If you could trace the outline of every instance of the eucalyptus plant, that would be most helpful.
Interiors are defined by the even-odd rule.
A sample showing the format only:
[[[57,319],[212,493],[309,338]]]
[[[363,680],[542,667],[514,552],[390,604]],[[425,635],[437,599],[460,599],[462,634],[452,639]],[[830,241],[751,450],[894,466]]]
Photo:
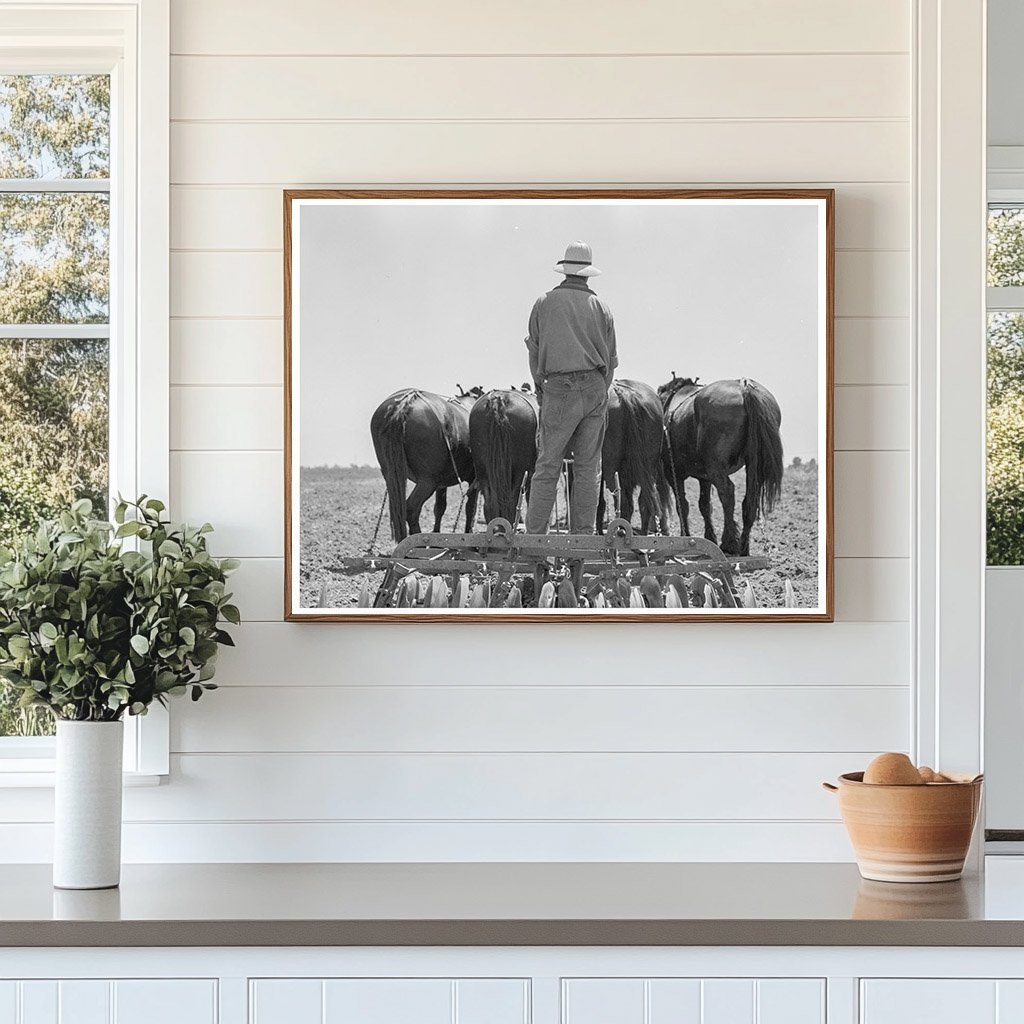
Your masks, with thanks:
[[[154,700],[165,705],[168,697],[189,693],[194,701],[211,688],[219,645],[234,646],[222,623],[239,623],[239,612],[226,591],[226,576],[240,564],[234,559],[216,559],[207,550],[208,523],[196,528],[169,523],[161,501],[143,496],[135,501],[118,501],[112,524],[93,517],[91,502],[81,499],[53,520],[41,520],[37,530],[21,538],[12,549],[0,549],[0,678],[21,692],[22,707],[46,706],[59,718],[78,721],[117,721],[126,713],[143,715]]]

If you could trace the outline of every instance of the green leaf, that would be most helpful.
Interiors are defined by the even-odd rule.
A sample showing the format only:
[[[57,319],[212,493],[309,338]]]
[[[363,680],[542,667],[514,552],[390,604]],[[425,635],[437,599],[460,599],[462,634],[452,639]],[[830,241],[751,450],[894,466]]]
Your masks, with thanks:
[[[42,622],[39,628],[40,635],[46,640],[52,642],[56,640],[59,635],[59,632],[56,626],[51,622]]]
[[[150,645],[148,638],[140,634],[136,634],[131,637],[130,644],[134,651],[142,657],[149,653]]]
[[[10,637],[6,644],[11,654],[17,658],[23,657],[29,653],[30,649],[30,642],[28,638],[22,635],[16,635]]]
[[[162,541],[158,549],[158,554],[164,557],[181,558],[183,554],[181,546],[176,542],[170,539]]]
[[[220,611],[224,618],[232,624],[239,625],[241,621],[239,609],[235,605],[229,604],[221,606]]]

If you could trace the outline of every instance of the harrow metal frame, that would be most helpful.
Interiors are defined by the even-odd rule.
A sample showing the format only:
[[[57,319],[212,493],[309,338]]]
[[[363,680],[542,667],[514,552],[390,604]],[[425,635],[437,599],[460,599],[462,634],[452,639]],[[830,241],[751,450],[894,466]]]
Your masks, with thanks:
[[[481,579],[497,574],[494,595],[516,575],[533,575],[536,593],[545,579],[570,579],[577,594],[594,583],[624,579],[634,587],[645,577],[692,576],[699,574],[720,582],[724,609],[739,609],[734,573],[770,567],[767,557],[728,556],[715,544],[703,538],[637,534],[625,519],[613,519],[604,535],[552,533],[542,535],[517,533],[506,519],[493,519],[482,533],[413,534],[400,542],[391,554],[343,558],[338,566],[327,567],[330,574],[353,575],[384,570],[385,576],[373,599],[373,609],[390,609],[401,580],[413,573],[425,576],[450,575],[454,582],[465,573]],[[532,607],[505,611],[516,618],[554,615],[564,619],[573,609],[541,609]],[[649,616],[653,611],[690,619],[700,614],[700,608],[677,612],[647,609],[638,613]],[[584,619],[606,611],[619,618],[629,609],[583,609],[579,611]],[[505,606],[492,604],[488,609],[471,609],[495,617]],[[434,619],[444,614],[444,609],[425,613]],[[462,618],[467,609],[448,609]]]

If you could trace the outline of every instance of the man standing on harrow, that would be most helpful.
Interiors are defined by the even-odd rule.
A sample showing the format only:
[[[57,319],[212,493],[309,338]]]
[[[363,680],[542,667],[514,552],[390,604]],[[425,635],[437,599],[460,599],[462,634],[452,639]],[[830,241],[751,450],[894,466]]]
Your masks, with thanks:
[[[538,453],[526,518],[526,533],[542,534],[547,532],[563,461],[571,453],[574,461],[569,513],[570,532],[593,535],[595,530],[608,393],[618,361],[612,313],[590,288],[587,280],[601,272],[592,265],[591,246],[580,240],[568,246],[564,257],[553,269],[566,276],[563,282],[537,300],[530,315],[527,339],[530,368],[540,403]]]

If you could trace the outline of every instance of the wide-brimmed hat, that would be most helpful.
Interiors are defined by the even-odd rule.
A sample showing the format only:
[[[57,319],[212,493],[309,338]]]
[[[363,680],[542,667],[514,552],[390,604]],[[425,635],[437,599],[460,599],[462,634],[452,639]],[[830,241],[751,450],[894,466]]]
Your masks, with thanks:
[[[602,272],[592,265],[592,253],[590,245],[582,241],[577,241],[570,244],[566,249],[564,258],[557,263],[553,269],[557,272],[562,274],[586,277],[596,276]]]

